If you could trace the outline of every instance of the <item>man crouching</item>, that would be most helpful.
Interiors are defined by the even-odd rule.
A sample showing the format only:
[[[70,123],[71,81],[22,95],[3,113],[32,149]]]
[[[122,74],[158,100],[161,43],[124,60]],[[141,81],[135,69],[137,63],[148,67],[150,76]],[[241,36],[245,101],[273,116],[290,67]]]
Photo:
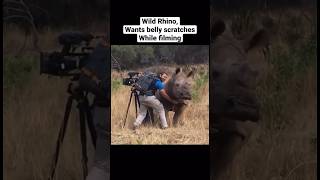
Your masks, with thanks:
[[[155,93],[158,89],[161,95],[166,99],[172,103],[177,104],[178,102],[169,97],[165,90],[164,91],[165,84],[168,79],[168,74],[164,72],[160,73],[156,76],[152,73],[149,74],[147,73],[142,74],[139,78],[139,80],[135,83],[134,88],[138,93],[139,94],[138,99],[139,97],[140,106],[137,118],[135,122],[134,123],[134,129],[137,129],[141,124],[145,118],[147,114],[148,108],[152,108],[155,112],[159,113],[162,129],[166,129],[168,126],[165,114],[165,111],[163,106],[161,102],[156,98]]]

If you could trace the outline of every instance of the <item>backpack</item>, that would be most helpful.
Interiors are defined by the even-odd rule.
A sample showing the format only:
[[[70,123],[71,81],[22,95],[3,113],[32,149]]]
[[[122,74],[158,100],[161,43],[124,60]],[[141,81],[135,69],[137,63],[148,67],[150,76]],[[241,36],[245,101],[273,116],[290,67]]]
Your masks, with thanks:
[[[144,73],[143,75],[139,77],[134,86],[141,94],[149,94],[149,95],[153,94],[153,90],[151,86],[154,84],[155,80],[159,79],[158,78],[157,74],[147,72],[149,73]]]

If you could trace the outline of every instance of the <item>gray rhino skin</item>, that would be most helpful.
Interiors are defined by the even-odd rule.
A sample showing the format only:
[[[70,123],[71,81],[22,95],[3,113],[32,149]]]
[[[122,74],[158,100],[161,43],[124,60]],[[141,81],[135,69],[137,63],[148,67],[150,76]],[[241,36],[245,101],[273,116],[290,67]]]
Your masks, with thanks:
[[[258,125],[259,117],[259,106],[255,91],[257,79],[259,72],[253,62],[258,62],[263,60],[258,52],[268,43],[268,36],[265,30],[262,29],[243,40],[237,40],[230,32],[224,21],[218,19],[213,25],[211,31],[210,64],[210,88],[213,95],[210,96],[210,103],[214,104],[210,112],[210,117],[214,119],[210,125],[210,143],[214,145],[212,146],[210,160],[212,164],[211,169],[211,179],[218,180],[227,179],[227,169],[230,169],[235,156],[241,149]]]
[[[193,78],[194,71],[191,71],[187,74],[183,72],[181,68],[177,68],[175,73],[171,76],[169,80],[165,86],[165,90],[170,97],[181,103],[174,105],[165,99],[158,93],[157,91],[156,96],[164,106],[166,113],[166,117],[168,124],[169,127],[173,125],[173,126],[177,126],[178,124],[183,125],[184,123],[184,112],[188,105],[188,101],[192,99],[192,94],[191,96],[193,81],[192,76]],[[173,111],[174,115],[172,121],[168,116],[168,111]]]

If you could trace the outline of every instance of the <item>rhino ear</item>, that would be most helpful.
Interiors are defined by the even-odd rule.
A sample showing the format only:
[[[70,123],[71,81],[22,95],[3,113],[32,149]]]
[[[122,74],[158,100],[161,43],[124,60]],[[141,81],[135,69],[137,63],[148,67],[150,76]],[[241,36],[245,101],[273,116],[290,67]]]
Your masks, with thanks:
[[[193,69],[192,71],[190,71],[187,75],[188,79],[190,77],[193,77],[194,73]]]
[[[217,21],[213,23],[213,25],[211,29],[211,41],[213,41],[214,40],[224,32],[226,28],[226,26],[223,20],[217,20]]]
[[[181,68],[177,68],[175,72],[175,74],[177,74],[181,72]]]
[[[245,51],[248,52],[252,49],[256,47],[263,47],[267,46],[269,42],[269,38],[266,30],[264,29],[262,29],[257,32],[249,39],[244,42],[245,44],[244,43],[245,49]]]

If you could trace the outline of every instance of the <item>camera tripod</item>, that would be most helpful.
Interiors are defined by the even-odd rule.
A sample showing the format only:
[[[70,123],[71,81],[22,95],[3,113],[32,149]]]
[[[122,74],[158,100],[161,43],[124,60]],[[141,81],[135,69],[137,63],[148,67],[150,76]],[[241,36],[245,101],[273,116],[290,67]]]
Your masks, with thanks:
[[[58,162],[60,152],[60,148],[63,142],[68,123],[72,105],[73,101],[77,101],[77,107],[79,112],[80,122],[80,132],[82,151],[82,158],[83,178],[85,179],[88,173],[87,164],[88,160],[87,155],[87,150],[86,143],[87,145],[86,132],[86,120],[87,122],[91,137],[94,148],[96,148],[96,137],[97,137],[93,122],[92,113],[91,115],[89,103],[87,96],[87,92],[82,91],[78,88],[72,89],[73,83],[72,85],[72,81],[68,86],[68,92],[70,95],[68,98],[65,108],[65,111],[63,121],[61,125],[56,145],[56,150],[54,155],[53,162],[50,174],[49,180],[53,180],[55,175],[56,166]]]
[[[135,108],[136,116],[137,118],[138,110],[138,105],[140,108],[140,104],[137,91],[132,88],[131,91],[130,98],[128,103],[125,117],[123,127],[121,128],[124,128],[126,124],[126,121],[129,109],[131,104],[132,98],[134,95],[134,100]]]
[[[132,98],[134,95],[134,103],[135,105],[136,119],[138,115],[138,107],[140,107],[140,103],[137,91],[133,88],[131,90],[130,98],[127,106],[126,113],[124,121],[122,128],[124,128],[126,124],[126,121],[129,109],[131,104]],[[148,116],[148,118],[152,123],[153,119],[151,119],[151,114],[152,112],[149,108],[147,114],[146,119]],[[144,122],[146,122],[145,120]]]

